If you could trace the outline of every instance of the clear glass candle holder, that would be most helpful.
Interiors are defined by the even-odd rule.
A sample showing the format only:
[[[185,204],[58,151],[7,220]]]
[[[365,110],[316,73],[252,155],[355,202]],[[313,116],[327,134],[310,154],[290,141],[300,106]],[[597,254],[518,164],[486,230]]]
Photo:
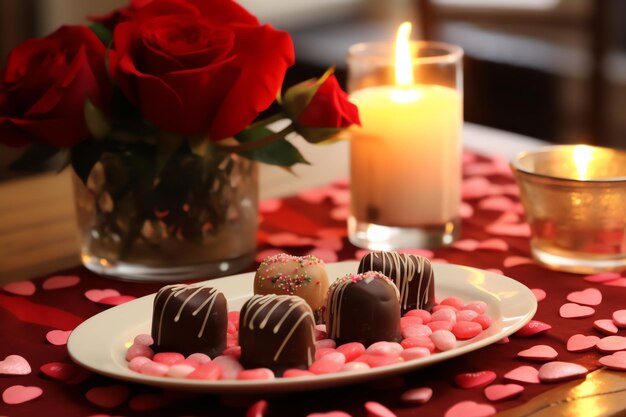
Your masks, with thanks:
[[[626,269],[626,152],[611,149],[581,145],[564,145],[547,147],[519,154],[511,165],[520,188],[527,220],[531,228],[531,247],[533,258],[548,268],[570,272],[585,274]]]
[[[435,42],[410,42],[410,68],[413,76],[413,84],[395,86],[394,44],[390,43],[364,43],[351,46],[348,55],[348,89],[351,101],[358,106],[362,125],[351,129],[351,212],[348,222],[349,240],[357,246],[373,250],[390,250],[409,247],[430,248],[450,243],[458,237],[460,224],[459,217],[461,174],[461,139],[463,112],[462,79],[462,50],[458,46]]]

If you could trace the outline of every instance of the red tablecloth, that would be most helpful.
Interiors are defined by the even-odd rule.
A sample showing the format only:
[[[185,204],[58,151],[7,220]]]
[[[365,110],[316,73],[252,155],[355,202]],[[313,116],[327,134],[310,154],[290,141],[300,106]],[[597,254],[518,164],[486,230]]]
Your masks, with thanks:
[[[494,383],[504,383],[503,374],[521,365],[539,367],[540,363],[516,358],[517,352],[538,344],[550,345],[559,352],[558,360],[577,362],[591,370],[597,368],[599,352],[571,353],[565,349],[566,340],[575,333],[602,336],[593,329],[593,320],[611,317],[612,312],[624,306],[626,298],[625,277],[602,283],[591,283],[581,276],[545,270],[529,259],[528,228],[523,219],[518,193],[505,160],[478,157],[465,152],[464,169],[462,239],[450,247],[423,252],[433,260],[498,270],[532,288],[544,289],[548,296],[541,302],[535,318],[550,324],[553,328],[542,335],[530,338],[511,337],[509,343],[493,345],[450,361],[393,379],[321,391],[257,397],[234,397],[167,391],[145,386],[130,384],[91,374],[72,376],[69,382],[56,380],[39,371],[41,366],[52,362],[71,363],[65,347],[51,344],[45,337],[52,330],[71,330],[85,319],[108,308],[89,300],[84,295],[87,290],[113,288],[125,295],[142,296],[156,291],[161,285],[129,283],[105,279],[79,267],[53,275],[77,275],[81,280],[76,286],[60,289],[46,290],[43,285],[48,276],[34,280],[35,292],[27,297],[0,291],[0,359],[10,355],[21,355],[31,364],[32,374],[21,376],[0,376],[0,393],[12,385],[38,386],[44,393],[36,399],[18,405],[8,405],[0,401],[0,414],[12,417],[50,415],[71,417],[99,415],[122,416],[243,416],[251,403],[262,398],[268,401],[267,416],[305,416],[310,413],[342,409],[354,416],[365,415],[364,401],[378,401],[391,409],[399,416],[425,415],[442,416],[455,403],[466,400],[489,404],[483,393],[484,387],[463,390],[454,385],[453,378],[457,373],[492,370],[498,375]],[[347,242],[345,224],[349,194],[347,181],[340,181],[323,188],[310,190],[290,198],[262,202],[258,259],[283,250],[297,255],[311,253],[329,262],[357,259],[364,253]],[[559,309],[570,292],[596,286],[605,298],[592,317],[584,319],[564,319],[559,316]],[[499,411],[522,404],[543,391],[553,388],[554,384],[523,384],[526,390],[518,398],[491,404]],[[400,401],[400,395],[409,388],[429,386],[434,392],[432,399],[424,406],[407,406]],[[118,398],[107,407],[93,403],[93,388],[103,388],[116,394]]]

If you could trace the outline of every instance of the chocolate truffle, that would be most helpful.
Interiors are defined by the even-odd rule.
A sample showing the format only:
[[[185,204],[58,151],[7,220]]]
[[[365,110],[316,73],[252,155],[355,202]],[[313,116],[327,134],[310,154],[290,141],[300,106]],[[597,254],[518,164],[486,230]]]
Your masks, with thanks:
[[[254,281],[254,294],[266,295],[264,294],[296,295],[304,299],[313,311],[317,321],[321,321],[321,308],[324,304],[326,295],[329,285],[325,265],[323,261],[311,255],[299,257],[283,253],[265,258],[257,270]]]
[[[241,349],[241,364],[247,368],[268,368],[273,370],[277,375],[281,375],[286,369],[293,368],[305,369],[314,361],[315,350],[314,321],[312,311],[308,304],[301,298],[297,296],[269,294],[270,295],[255,295],[246,302],[240,311],[239,334],[239,342]]]
[[[368,271],[379,271],[394,281],[400,293],[400,302],[403,314],[412,309],[422,309],[430,311],[434,303],[434,276],[432,266],[430,262],[427,258],[421,256],[410,254],[403,254],[396,252],[371,252],[365,255],[361,260],[359,265],[358,272],[361,273]]]
[[[325,312],[325,316],[328,335],[339,344],[351,342],[360,342],[367,346],[375,342],[382,341],[399,342],[401,339],[399,293],[394,283],[380,272],[370,271],[363,274],[350,274],[336,280],[329,288]]]
[[[156,351],[177,352],[186,355],[198,352],[206,354],[212,358],[220,355],[226,347],[226,338],[228,321],[227,302],[223,294],[212,288],[199,284],[186,285],[182,284],[164,286],[157,294],[154,301],[152,321],[152,335],[155,342],[154,347]]]

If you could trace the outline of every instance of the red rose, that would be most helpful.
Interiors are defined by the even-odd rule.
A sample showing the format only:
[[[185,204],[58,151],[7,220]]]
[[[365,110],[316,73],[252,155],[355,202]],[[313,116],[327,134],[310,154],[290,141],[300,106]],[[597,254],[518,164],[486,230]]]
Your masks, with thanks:
[[[297,123],[301,126],[307,128],[344,128],[354,124],[360,124],[360,121],[357,107],[349,101],[346,93],[342,90],[337,81],[335,76],[332,74],[323,81],[306,107],[298,114]]]
[[[131,19],[137,10],[151,2],[153,0],[131,0],[128,6],[117,9],[103,16],[93,16],[88,19],[101,24],[112,31],[117,24]]]
[[[28,40],[16,47],[9,55],[7,66],[0,75],[0,142],[12,146],[21,146],[31,143],[39,143],[59,147],[70,147],[89,136],[83,116],[84,100],[89,99],[97,105],[102,105],[107,89],[108,78],[106,73],[104,61],[105,47],[89,28],[78,26],[64,26],[45,38]]]
[[[286,68],[293,63],[293,46],[288,34],[274,29],[268,25],[261,26],[256,18],[232,0],[200,0],[192,2],[181,0],[155,0],[136,11],[132,20],[118,24],[114,30],[113,45],[109,55],[110,73],[128,99],[139,108],[144,118],[158,127],[179,134],[208,134],[212,140],[220,140],[240,132],[273,102],[281,86]]]

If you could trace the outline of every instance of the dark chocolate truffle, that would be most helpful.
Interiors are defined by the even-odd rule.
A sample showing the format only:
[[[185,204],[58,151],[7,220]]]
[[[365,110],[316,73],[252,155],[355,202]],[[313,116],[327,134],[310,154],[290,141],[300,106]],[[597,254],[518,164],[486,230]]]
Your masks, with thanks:
[[[312,310],[305,300],[297,296],[269,294],[270,295],[255,295],[246,302],[240,311],[239,342],[241,349],[241,363],[246,368],[268,368],[273,370],[277,375],[281,375],[286,369],[293,368],[307,369],[314,359],[315,351],[314,320]]]
[[[164,286],[157,294],[154,301],[152,324],[152,335],[155,342],[155,351],[177,352],[186,355],[199,352],[206,354],[212,358],[221,355],[226,346],[226,339],[228,320],[227,304],[225,296],[215,289],[199,284],[186,285],[182,284]]]
[[[434,276],[432,266],[430,262],[427,258],[417,255],[394,252],[371,252],[367,254],[361,259],[358,270],[359,274],[369,271],[379,271],[394,281],[400,293],[400,302],[403,314],[412,309],[422,309],[430,311],[434,303]]]
[[[327,298],[325,316],[328,335],[340,344],[351,342],[360,342],[367,346],[379,341],[399,342],[401,339],[399,293],[394,283],[380,272],[371,271],[363,274],[350,274],[338,279],[330,286]]]

